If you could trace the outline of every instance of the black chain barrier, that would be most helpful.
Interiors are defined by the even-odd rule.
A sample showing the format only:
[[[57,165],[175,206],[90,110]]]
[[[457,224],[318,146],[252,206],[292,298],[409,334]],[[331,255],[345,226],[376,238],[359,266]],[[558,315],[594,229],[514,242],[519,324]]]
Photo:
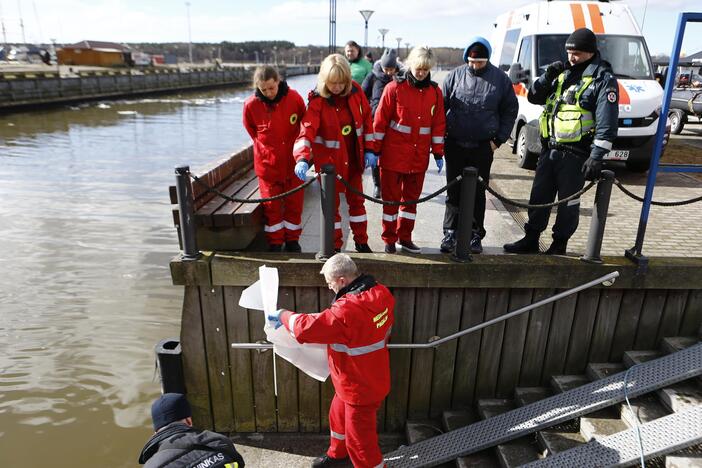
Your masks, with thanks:
[[[218,190],[209,186],[200,178],[191,173],[188,173],[191,178],[202,186],[208,192],[215,194],[228,201],[239,203],[260,203],[272,201],[284,198],[299,191],[304,189],[315,181],[318,175],[316,172],[314,177],[308,180],[301,185],[291,190],[268,198],[248,199],[242,199],[229,196]]]
[[[662,206],[681,206],[697,202],[702,201],[702,196],[680,201],[671,201],[667,202],[663,201],[651,201],[651,205]],[[618,179],[614,179],[615,185],[625,194],[635,200],[641,202],[646,201],[641,197],[628,190]]]
[[[355,194],[361,196],[365,199],[374,203],[391,206],[400,206],[418,204],[425,202],[448,190],[452,186],[463,180],[461,174],[451,181],[447,183],[447,185],[436,191],[424,197],[415,200],[401,201],[392,201],[384,200],[372,197],[355,188],[346,180],[340,175],[337,174],[336,178],[350,191]]]
[[[478,180],[488,192],[504,203],[505,203],[522,208],[528,209],[551,208],[578,198],[593,187],[595,186],[597,181],[592,181],[586,186],[579,191],[567,197],[551,203],[545,204],[534,204],[522,203],[508,198],[493,189],[484,181],[482,177],[478,177]]]

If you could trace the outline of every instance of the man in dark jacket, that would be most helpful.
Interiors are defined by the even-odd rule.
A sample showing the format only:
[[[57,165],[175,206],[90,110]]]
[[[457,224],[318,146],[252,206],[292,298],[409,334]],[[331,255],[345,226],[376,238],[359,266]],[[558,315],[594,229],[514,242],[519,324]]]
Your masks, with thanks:
[[[185,395],[174,393],[166,393],[154,402],[151,409],[155,433],[147,443],[143,449],[138,460],[140,464],[145,464],[145,468],[156,468],[168,466],[170,468],[196,468],[200,467],[217,468],[243,468],[245,465],[242,457],[236,450],[230,439],[223,435],[206,430],[200,431],[192,427],[191,410]]]
[[[567,69],[560,61],[550,64],[543,75],[531,85],[528,95],[528,102],[545,105],[539,122],[542,140],[542,151],[538,161],[530,197],[529,204],[547,204],[553,202],[557,194],[559,199],[566,198],[582,189],[585,180],[595,180],[599,177],[604,156],[611,150],[618,131],[618,85],[610,65],[599,56],[596,34],[586,28],[580,28],[572,33],[565,45],[568,56]],[[580,198],[576,198],[558,206],[556,220],[553,229],[553,242],[545,253],[555,255],[565,255],[568,240],[576,231],[579,221]],[[539,253],[539,235],[547,228],[551,208],[529,209],[524,238],[504,246],[504,250],[511,253]]]
[[[463,58],[466,64],[451,71],[444,80],[442,86],[446,116],[446,133],[445,148],[447,181],[451,181],[462,173],[464,167],[474,166],[484,181],[488,183],[494,150],[508,140],[518,113],[518,103],[511,81],[504,72],[490,63],[491,47],[488,41],[481,37],[475,37],[468,43]],[[453,252],[456,246],[456,235],[460,198],[460,183],[448,189],[443,227],[444,235],[441,245],[441,252]],[[482,240],[486,233],[484,225],[486,202],[485,189],[478,184],[475,200],[472,238],[470,248],[473,253],[482,253]]]
[[[396,53],[394,49],[386,49],[379,60],[374,63],[373,70],[363,81],[362,86],[364,92],[370,104],[373,117],[379,104],[385,87],[400,70],[398,65]],[[374,185],[374,198],[381,198],[380,179],[380,169],[377,164],[372,170],[372,174]]]

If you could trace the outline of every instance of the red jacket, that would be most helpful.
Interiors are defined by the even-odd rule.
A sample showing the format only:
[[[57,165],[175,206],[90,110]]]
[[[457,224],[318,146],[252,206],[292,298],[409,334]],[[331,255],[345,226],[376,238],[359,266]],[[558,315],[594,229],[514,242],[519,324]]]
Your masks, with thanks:
[[[331,100],[320,96],[315,90],[309,93],[309,104],[303,118],[299,135],[294,146],[294,157],[296,161],[304,160],[309,162],[313,161],[317,172],[321,171],[322,166],[330,163],[335,165],[337,173],[348,180],[348,154],[337,115],[337,111]],[[357,140],[356,149],[356,155],[359,167],[364,167],[364,151],[376,151],[375,146],[370,106],[366,97],[358,83],[353,82],[352,90],[348,97],[349,108],[352,113]]]
[[[394,80],[386,86],[374,117],[374,131],[380,155],[379,163],[382,168],[402,173],[418,173],[427,171],[430,152],[443,157],[444,149],[445,117],[442,92],[433,81],[429,86],[417,88],[406,79],[401,81]]]
[[[365,405],[382,401],[389,392],[390,386],[389,354],[387,344],[394,318],[394,298],[388,289],[375,281],[372,276],[362,275],[341,291],[331,306],[320,313],[303,314],[286,311],[281,313],[280,320],[300,343],[319,343],[328,344],[327,350],[330,373],[336,393],[342,401],[350,404]]]
[[[273,101],[265,99],[258,92],[245,101],[243,112],[243,123],[254,144],[254,168],[258,177],[268,181],[283,181],[295,175],[293,171],[295,163],[292,154],[292,150],[295,139],[299,133],[300,121],[305,111],[305,105],[301,96],[294,90],[289,88],[285,82],[281,80],[279,94]]]

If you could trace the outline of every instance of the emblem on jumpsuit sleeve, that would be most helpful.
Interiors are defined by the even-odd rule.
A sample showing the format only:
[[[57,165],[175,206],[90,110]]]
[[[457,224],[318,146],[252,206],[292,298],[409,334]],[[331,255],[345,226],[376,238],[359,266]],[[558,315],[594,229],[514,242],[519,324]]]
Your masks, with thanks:
[[[294,114],[291,114],[289,120],[291,125],[293,125],[297,122],[298,118],[298,116],[296,113],[292,113]]]

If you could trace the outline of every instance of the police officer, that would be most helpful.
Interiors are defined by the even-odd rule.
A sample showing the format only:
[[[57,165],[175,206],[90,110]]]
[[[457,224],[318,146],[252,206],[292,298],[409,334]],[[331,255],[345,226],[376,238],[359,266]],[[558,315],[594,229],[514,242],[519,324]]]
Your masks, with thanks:
[[[582,189],[585,180],[596,180],[600,175],[603,157],[609,153],[617,136],[618,120],[618,86],[610,64],[602,59],[597,49],[597,39],[594,33],[586,28],[580,28],[570,35],[565,44],[569,63],[565,66],[559,61],[549,65],[543,75],[531,85],[528,95],[529,102],[544,105],[544,110],[539,120],[543,148],[539,158],[530,197],[530,204],[547,204],[553,202],[557,193],[559,199],[566,198]],[[578,227],[580,198],[558,205],[556,220],[553,229],[553,242],[544,254],[559,255],[565,254],[568,241]],[[547,227],[551,208],[528,209],[528,221],[525,226],[525,236],[516,242],[504,245],[505,252],[522,254],[539,252],[539,236]]]

